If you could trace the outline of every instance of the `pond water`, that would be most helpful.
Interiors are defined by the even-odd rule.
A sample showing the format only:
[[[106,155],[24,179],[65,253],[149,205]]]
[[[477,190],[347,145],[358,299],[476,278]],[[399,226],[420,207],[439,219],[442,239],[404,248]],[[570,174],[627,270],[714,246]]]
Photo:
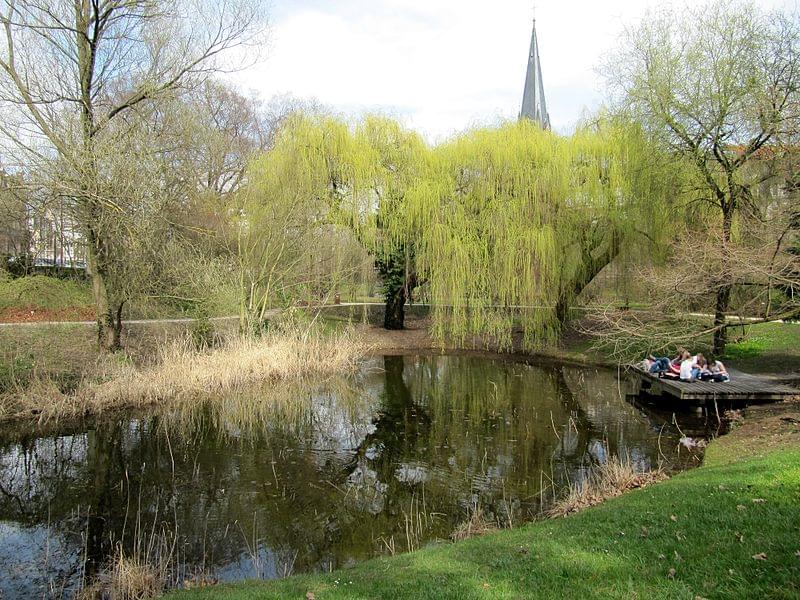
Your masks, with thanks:
[[[517,525],[538,515],[571,483],[580,482],[590,467],[615,455],[628,457],[638,469],[682,469],[699,461],[679,443],[681,435],[707,436],[704,423],[689,415],[661,416],[629,402],[615,372],[559,366],[533,366],[505,359],[470,356],[388,356],[366,360],[362,371],[350,380],[281,388],[183,407],[110,417],[58,431],[3,432],[0,436],[0,598],[71,596],[85,578],[91,579],[119,549],[163,561],[174,585],[204,574],[215,581],[281,577],[289,573],[325,571],[391,552],[401,552],[448,538],[477,509],[493,522]]]

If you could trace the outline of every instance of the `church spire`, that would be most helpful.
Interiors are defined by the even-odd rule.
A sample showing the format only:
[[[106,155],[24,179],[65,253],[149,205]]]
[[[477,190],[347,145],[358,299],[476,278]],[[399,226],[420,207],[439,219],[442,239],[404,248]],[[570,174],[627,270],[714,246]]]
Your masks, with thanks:
[[[544,129],[550,129],[549,115],[547,111],[543,85],[541,67],[536,30],[536,23],[534,18],[530,50],[520,118],[527,118],[537,123]]]

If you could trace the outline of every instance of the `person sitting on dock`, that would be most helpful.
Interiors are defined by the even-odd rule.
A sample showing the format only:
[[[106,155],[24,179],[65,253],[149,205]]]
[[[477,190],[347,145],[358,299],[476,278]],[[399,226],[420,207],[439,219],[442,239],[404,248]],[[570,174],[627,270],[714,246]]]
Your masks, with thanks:
[[[680,366],[680,380],[689,382],[694,380],[694,370],[696,367],[696,361],[697,357],[692,357],[688,351],[684,351]]]
[[[710,374],[707,368],[707,361],[702,353],[698,353],[694,358],[693,356],[694,363],[692,366],[691,375],[692,380],[696,380],[700,379],[705,374]]]
[[[668,370],[671,360],[667,357],[657,357],[650,355],[645,361],[645,365],[650,373],[657,374]]]
[[[707,372],[701,375],[701,379],[705,381],[724,382],[730,381],[730,376],[722,362],[713,358],[709,358]]]
[[[691,356],[690,354],[684,347],[679,347],[677,350],[677,355],[671,362],[667,371],[661,374],[662,376],[666,376],[670,378],[679,378],[680,374],[680,370],[681,364],[685,357]]]
[[[672,373],[677,376],[679,373],[679,369],[683,354],[687,352],[683,347],[677,349],[677,354],[675,358],[671,360],[667,357],[656,358],[655,356],[651,355],[645,360],[645,370],[653,374],[662,375]]]

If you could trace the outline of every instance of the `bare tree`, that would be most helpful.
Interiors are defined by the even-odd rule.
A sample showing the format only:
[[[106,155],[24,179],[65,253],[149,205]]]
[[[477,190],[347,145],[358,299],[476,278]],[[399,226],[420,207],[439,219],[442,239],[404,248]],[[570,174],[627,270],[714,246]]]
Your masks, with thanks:
[[[612,56],[605,70],[623,111],[630,111],[683,160],[694,176],[695,188],[688,191],[693,201],[685,208],[693,217],[706,219],[723,249],[718,259],[732,254],[727,248],[737,243],[740,221],[761,218],[755,190],[765,181],[776,176],[763,157],[767,154],[779,160],[788,152],[797,151],[785,143],[798,133],[798,95],[800,91],[800,28],[796,19],[784,13],[767,13],[748,3],[735,0],[718,0],[709,5],[688,7],[679,13],[672,9],[650,14],[640,25],[626,32],[620,50]],[[727,266],[708,275],[717,279],[714,306],[714,351],[723,352],[726,341],[726,321],[734,286],[725,276]]]
[[[197,87],[209,74],[224,68],[223,56],[233,51],[241,54],[256,41],[263,30],[264,6],[257,0],[166,0],[3,0],[0,18],[4,38],[0,55],[0,99],[11,118],[0,124],[0,129],[16,152],[37,164],[39,173],[49,169],[60,195],[71,200],[73,214],[85,238],[93,291],[97,312],[99,345],[106,350],[119,349],[125,296],[111,284],[111,270],[124,262],[125,250],[118,237],[127,219],[137,219],[132,203],[123,201],[133,182],[121,182],[111,178],[113,159],[124,140],[128,118],[134,119],[136,110],[185,88]],[[139,172],[140,179],[153,176]]]
[[[773,202],[768,210],[769,217],[748,227],[746,243],[726,244],[720,239],[721,233],[695,229],[683,232],[674,242],[674,246],[665,265],[638,265],[637,279],[642,289],[641,299],[646,301],[646,308],[633,309],[610,306],[593,307],[583,325],[585,332],[593,336],[598,346],[620,358],[632,358],[645,352],[664,353],[678,345],[695,348],[705,343],[718,329],[718,325],[709,325],[708,314],[714,311],[716,295],[720,285],[730,285],[733,291],[725,324],[725,330],[745,329],[751,325],[800,317],[800,257],[794,249],[800,240],[800,230],[790,202]],[[686,261],[687,249],[691,251],[692,261]]]

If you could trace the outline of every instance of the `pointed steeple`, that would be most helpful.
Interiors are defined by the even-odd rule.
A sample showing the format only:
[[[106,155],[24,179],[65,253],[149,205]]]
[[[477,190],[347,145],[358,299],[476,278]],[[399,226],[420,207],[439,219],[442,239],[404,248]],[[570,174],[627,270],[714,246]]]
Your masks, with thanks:
[[[543,85],[541,67],[536,30],[536,23],[534,18],[530,50],[522,106],[519,119],[526,118],[538,123],[544,129],[550,129],[549,115],[547,111]]]

